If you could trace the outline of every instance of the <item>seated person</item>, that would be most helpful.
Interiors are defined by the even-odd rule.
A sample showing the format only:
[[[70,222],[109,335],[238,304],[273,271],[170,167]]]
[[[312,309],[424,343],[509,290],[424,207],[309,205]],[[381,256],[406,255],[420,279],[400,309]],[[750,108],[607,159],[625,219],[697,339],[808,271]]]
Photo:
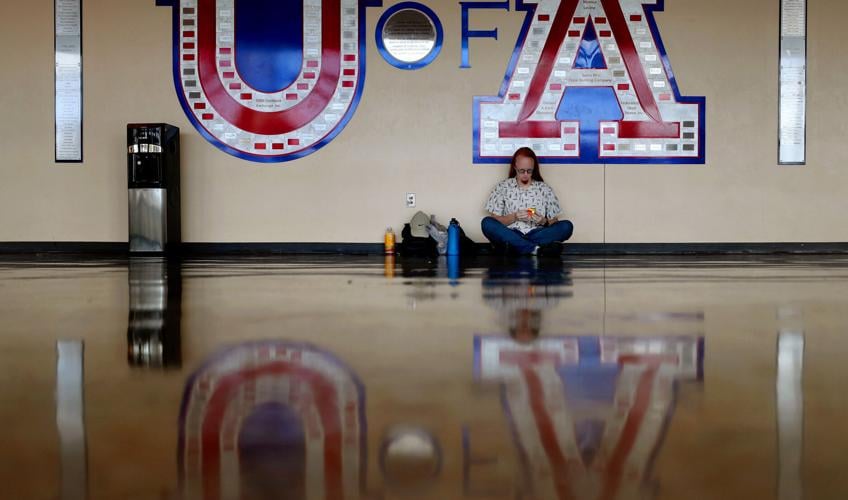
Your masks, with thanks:
[[[501,247],[520,255],[536,255],[540,250],[546,254],[561,254],[563,242],[572,236],[573,225],[569,220],[557,221],[561,210],[557,197],[551,187],[543,181],[535,153],[530,148],[522,147],[514,153],[510,166],[509,177],[497,184],[491,193],[485,208],[491,215],[482,219],[482,232],[497,247]]]

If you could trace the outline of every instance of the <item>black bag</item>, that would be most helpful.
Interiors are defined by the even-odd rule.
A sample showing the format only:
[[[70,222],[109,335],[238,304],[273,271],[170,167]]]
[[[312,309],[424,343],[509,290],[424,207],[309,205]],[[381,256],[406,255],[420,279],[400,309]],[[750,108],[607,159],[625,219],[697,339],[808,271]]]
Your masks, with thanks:
[[[438,256],[438,244],[432,237],[415,237],[411,235],[411,227],[409,223],[406,223],[401,233],[402,238],[402,242],[398,244],[398,252],[403,256],[416,256],[423,257]],[[460,239],[460,255],[476,255],[477,251],[477,244],[467,236],[460,225],[459,231]]]
[[[398,247],[399,253],[403,256],[418,256],[423,257],[438,256],[437,242],[433,239],[429,237],[415,237],[411,235],[411,228],[409,223],[406,223],[401,233],[402,240]]]
[[[476,255],[477,251],[477,244],[466,235],[460,223],[459,231],[460,237],[460,255]]]

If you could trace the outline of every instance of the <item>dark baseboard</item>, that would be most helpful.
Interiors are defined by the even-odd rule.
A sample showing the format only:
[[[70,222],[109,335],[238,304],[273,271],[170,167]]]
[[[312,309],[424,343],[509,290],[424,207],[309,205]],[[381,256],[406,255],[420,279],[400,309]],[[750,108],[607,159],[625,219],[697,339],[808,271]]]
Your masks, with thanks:
[[[565,254],[580,255],[727,255],[759,255],[782,254],[848,254],[848,242],[813,242],[807,243],[790,242],[786,243],[612,243],[598,244],[590,243],[565,245]]]
[[[179,251],[184,255],[275,255],[298,254],[331,254],[354,255],[372,255],[383,254],[384,248],[383,244],[373,243],[183,243]]]
[[[565,255],[605,256],[626,255],[759,255],[782,254],[848,254],[848,242],[818,242],[802,243],[785,243],[577,243],[565,245]],[[245,255],[282,255],[305,254],[345,255],[379,255],[383,253],[383,245],[378,243],[194,243],[182,243],[174,252],[186,256]],[[0,254],[80,254],[125,255],[129,253],[128,244],[124,242],[0,242]],[[479,243],[478,252],[483,255],[491,253],[491,245]]]
[[[124,242],[80,242],[62,241],[60,242],[0,242],[0,254],[33,254],[56,253],[91,254],[105,254],[109,255],[124,254],[128,254],[128,243]]]

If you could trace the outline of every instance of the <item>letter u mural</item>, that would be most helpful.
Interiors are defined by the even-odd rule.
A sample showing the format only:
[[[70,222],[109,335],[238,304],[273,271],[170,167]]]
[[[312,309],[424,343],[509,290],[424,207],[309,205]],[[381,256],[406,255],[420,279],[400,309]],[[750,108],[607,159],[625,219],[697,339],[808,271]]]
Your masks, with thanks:
[[[364,16],[367,0],[306,0],[295,2],[272,0],[159,0],[157,4],[173,6],[173,74],[179,101],[188,118],[201,135],[221,150],[244,159],[261,162],[281,162],[303,157],[325,146],[340,132],[353,115],[361,95],[365,71]]]

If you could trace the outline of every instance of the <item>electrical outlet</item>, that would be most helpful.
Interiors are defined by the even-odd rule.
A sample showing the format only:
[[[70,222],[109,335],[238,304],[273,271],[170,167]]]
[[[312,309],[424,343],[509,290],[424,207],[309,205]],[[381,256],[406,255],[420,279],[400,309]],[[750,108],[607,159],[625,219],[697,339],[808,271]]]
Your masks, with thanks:
[[[410,208],[414,208],[416,205],[416,194],[414,193],[408,193],[410,192],[406,193],[406,207]]]

